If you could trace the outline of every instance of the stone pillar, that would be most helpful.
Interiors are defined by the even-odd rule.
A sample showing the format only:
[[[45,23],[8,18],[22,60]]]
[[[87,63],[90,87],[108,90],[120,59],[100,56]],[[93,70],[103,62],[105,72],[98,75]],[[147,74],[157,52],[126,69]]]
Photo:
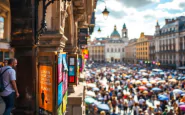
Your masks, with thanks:
[[[11,36],[12,40],[11,43],[11,47],[15,47],[15,58],[17,58],[18,62],[18,64],[16,70],[17,84],[18,90],[20,94],[20,97],[16,99],[16,107],[13,112],[14,115],[31,115],[35,114],[36,110],[36,79],[37,75],[36,70],[36,55],[34,45],[35,31],[34,26],[35,28],[34,21],[35,23],[34,16],[34,4],[35,6],[34,0],[10,0],[11,14]]]

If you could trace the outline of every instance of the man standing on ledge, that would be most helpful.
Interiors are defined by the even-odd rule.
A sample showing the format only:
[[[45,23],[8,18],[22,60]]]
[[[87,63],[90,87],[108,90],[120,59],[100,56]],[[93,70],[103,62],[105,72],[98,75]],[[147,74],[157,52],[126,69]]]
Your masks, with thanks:
[[[5,88],[5,90],[1,92],[0,91],[0,96],[1,96],[6,105],[5,110],[3,115],[10,115],[12,108],[13,110],[14,105],[15,95],[17,99],[19,96],[19,94],[16,83],[16,73],[14,69],[12,68],[15,68],[17,64],[17,61],[14,57],[13,59],[9,59],[8,61],[8,65],[1,68],[0,69],[0,73],[2,73],[4,74],[0,77],[3,77],[3,81]]]

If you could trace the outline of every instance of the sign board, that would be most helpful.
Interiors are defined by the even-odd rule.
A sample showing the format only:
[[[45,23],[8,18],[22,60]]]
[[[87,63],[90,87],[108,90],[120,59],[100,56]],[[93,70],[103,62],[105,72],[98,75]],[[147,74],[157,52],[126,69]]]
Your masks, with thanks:
[[[63,87],[62,94],[64,95],[66,92],[68,88],[68,77],[67,72],[63,72]]]
[[[78,57],[77,54],[69,54],[68,57],[68,66],[69,64],[68,69],[68,81],[69,85],[77,85],[77,65],[78,67],[77,62]]]
[[[40,65],[39,68],[39,96],[38,100],[39,98],[39,103],[40,113],[42,113],[43,111],[52,112],[53,110],[53,91],[52,87],[53,83],[52,85],[53,81],[52,82],[53,78],[52,80],[53,75],[52,77],[53,73],[52,68],[51,66]],[[42,112],[41,111],[42,109]]]

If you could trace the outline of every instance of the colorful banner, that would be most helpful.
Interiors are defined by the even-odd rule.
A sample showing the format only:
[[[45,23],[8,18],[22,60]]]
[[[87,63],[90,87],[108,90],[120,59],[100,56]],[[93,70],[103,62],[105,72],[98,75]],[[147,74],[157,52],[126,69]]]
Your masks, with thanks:
[[[63,87],[62,94],[64,95],[67,90],[67,86],[66,85],[67,79],[66,72],[63,72]]]
[[[62,103],[57,110],[57,115],[64,115],[62,113],[63,109],[62,108]]]
[[[69,66],[69,74],[68,72],[69,76],[74,76],[75,74],[75,66]]]
[[[88,49],[83,49],[82,52],[82,56],[84,59],[88,59],[89,58],[89,54]]]
[[[67,101],[68,92],[66,92],[63,98],[63,113],[66,111]]]
[[[67,57],[66,54],[62,54],[62,58],[64,67],[64,70],[68,71],[67,60],[66,62]]]
[[[63,67],[62,62],[62,54],[59,54],[58,61],[58,85],[61,81],[62,83],[63,78],[62,77],[62,68],[63,70],[62,65]]]
[[[42,108],[39,110],[45,110],[51,112],[53,111],[53,93],[52,84],[53,86],[52,82],[53,84],[52,77],[53,77],[52,74],[52,68],[51,66],[47,66],[41,65],[39,68],[39,108]]]
[[[62,94],[63,88],[63,83],[60,83],[58,86],[58,106],[62,103],[63,93]]]

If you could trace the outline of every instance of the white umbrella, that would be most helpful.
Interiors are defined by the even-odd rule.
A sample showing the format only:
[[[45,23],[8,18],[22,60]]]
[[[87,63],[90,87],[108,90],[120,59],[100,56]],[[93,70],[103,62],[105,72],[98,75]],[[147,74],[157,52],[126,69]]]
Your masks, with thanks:
[[[95,87],[97,86],[95,85],[97,84],[89,83],[85,85],[88,87],[96,88]]]
[[[94,92],[90,91],[87,91],[86,93],[86,97],[87,96],[95,97],[96,96]]]

